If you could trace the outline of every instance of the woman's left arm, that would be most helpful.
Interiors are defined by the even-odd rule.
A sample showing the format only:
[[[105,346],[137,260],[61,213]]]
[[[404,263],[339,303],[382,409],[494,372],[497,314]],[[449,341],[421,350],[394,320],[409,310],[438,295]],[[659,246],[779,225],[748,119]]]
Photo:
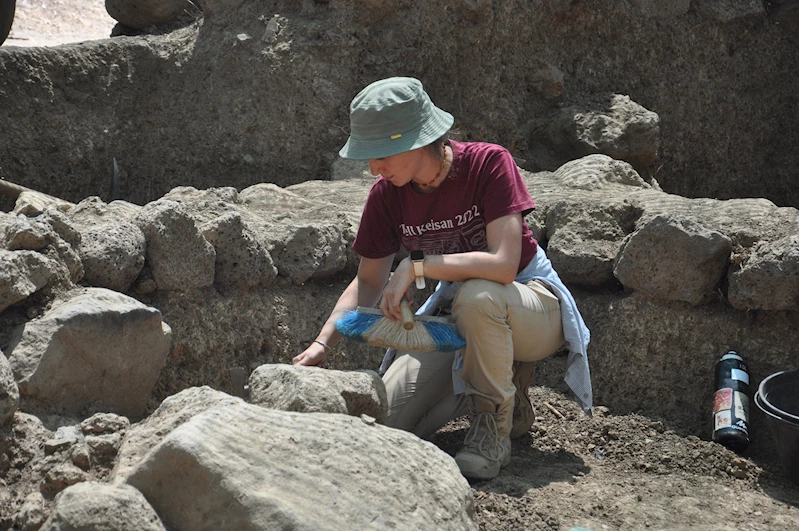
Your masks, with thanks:
[[[497,218],[486,225],[487,251],[474,251],[452,254],[425,256],[423,267],[425,278],[455,282],[476,278],[480,278],[506,284],[511,284],[517,275],[522,249],[522,233],[523,221],[520,212]],[[397,319],[401,318],[399,306],[402,299],[408,291],[415,278],[410,258],[406,257],[398,265],[384,291],[380,307],[385,313]]]

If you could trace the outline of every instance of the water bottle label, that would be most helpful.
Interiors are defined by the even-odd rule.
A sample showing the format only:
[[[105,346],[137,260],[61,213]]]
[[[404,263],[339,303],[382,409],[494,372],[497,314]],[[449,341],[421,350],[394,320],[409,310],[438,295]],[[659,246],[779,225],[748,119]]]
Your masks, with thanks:
[[[731,370],[731,378],[735,380],[741,381],[748,385],[749,383],[749,377],[748,373],[742,370],[733,368]]]
[[[732,409],[733,405],[733,389],[729,388],[724,388],[717,390],[714,396],[714,414],[724,410],[728,410]]]
[[[749,397],[742,392],[736,391],[735,394],[735,402],[734,413],[736,418],[745,422],[749,421],[748,417],[749,403]]]
[[[748,437],[748,428],[747,423],[743,420],[739,420],[731,427],[747,435]]]
[[[715,422],[714,431],[715,431],[732,426],[731,412],[729,409],[724,411],[720,411],[715,414]]]

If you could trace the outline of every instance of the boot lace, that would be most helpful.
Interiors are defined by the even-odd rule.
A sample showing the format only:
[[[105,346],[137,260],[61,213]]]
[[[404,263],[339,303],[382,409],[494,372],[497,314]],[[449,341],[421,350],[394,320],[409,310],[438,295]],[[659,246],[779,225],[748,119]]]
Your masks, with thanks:
[[[463,449],[482,456],[490,460],[497,461],[500,457],[500,442],[498,433],[497,422],[498,414],[479,410],[470,405],[471,426],[465,437]]]

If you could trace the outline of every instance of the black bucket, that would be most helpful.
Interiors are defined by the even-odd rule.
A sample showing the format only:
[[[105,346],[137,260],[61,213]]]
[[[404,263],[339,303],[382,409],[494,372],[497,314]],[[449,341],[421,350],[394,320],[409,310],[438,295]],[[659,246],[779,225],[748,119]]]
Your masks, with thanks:
[[[776,415],[763,401],[759,391],[755,394],[754,401],[758,408],[766,415],[767,423],[776,443],[777,449],[789,479],[799,485],[799,424]]]
[[[799,424],[799,368],[787,371],[779,372],[771,375],[762,381],[758,389],[761,397],[762,405],[770,411],[780,417],[795,423]]]

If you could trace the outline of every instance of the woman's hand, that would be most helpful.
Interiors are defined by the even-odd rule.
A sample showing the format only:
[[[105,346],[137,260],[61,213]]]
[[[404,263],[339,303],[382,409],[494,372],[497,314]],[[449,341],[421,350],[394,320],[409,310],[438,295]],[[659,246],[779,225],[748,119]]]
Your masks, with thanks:
[[[383,291],[380,308],[387,317],[394,320],[398,320],[402,317],[400,308],[400,304],[404,298],[412,302],[410,292],[410,286],[415,281],[415,276],[412,263],[409,256],[401,260]]]
[[[324,362],[328,353],[327,349],[319,343],[314,342],[304,351],[292,359],[292,365],[317,366]]]

